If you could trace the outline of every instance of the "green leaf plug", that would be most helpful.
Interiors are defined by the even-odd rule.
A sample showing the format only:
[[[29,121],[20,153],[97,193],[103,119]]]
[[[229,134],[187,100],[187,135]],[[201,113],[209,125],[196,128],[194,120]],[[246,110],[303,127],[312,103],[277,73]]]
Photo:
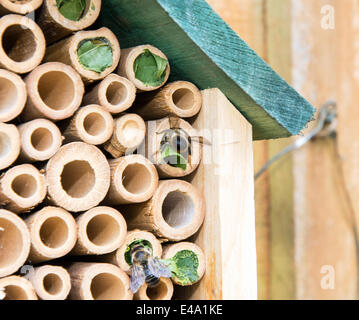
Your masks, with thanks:
[[[64,17],[68,19],[73,21],[77,21],[80,20],[86,7],[86,0],[56,0],[56,4],[59,11]]]

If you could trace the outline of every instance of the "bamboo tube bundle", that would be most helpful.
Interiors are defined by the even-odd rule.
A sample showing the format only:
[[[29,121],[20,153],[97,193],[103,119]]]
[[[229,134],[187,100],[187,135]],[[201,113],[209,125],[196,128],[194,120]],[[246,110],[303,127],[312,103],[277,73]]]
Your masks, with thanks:
[[[29,72],[39,65],[44,57],[46,46],[44,35],[38,25],[32,19],[18,15],[10,14],[0,18],[0,36],[2,40],[0,43],[0,66],[13,72],[23,74]]]
[[[70,293],[70,300],[133,300],[133,295],[129,289],[130,283],[130,279],[126,273],[116,266],[106,263],[74,263],[69,269],[72,281],[72,287]]]
[[[110,139],[113,133],[114,126],[114,122],[112,117],[110,113],[99,105],[89,105],[80,108],[75,114],[72,118],[69,124],[65,130],[63,134],[65,138],[65,142],[83,141],[89,144],[97,145],[105,143],[106,141]]]
[[[98,205],[105,197],[109,188],[110,182],[110,168],[106,158],[103,154],[97,147],[81,142],[74,142],[62,146],[59,150],[48,162],[46,166],[46,177],[48,185],[48,201],[69,211],[76,212],[85,211]]]
[[[0,68],[0,122],[7,122],[12,120],[18,116],[22,111],[25,105],[27,97],[26,87],[24,82],[21,77],[14,73]]]
[[[122,49],[122,56],[117,71],[119,75],[127,78],[134,84],[139,91],[150,91],[158,89],[165,84],[168,79],[170,72],[170,66],[167,58],[163,52],[151,45],[140,45],[132,48]],[[151,82],[143,82],[145,78],[149,78],[146,72],[148,65],[144,68],[142,68],[141,59],[151,59],[153,60],[154,74],[155,75]],[[156,67],[159,65],[158,60],[164,68],[160,70]]]
[[[19,134],[20,132],[21,148],[20,157],[21,161],[31,162],[42,161],[48,160],[50,158],[56,153],[61,146],[63,138],[59,129],[54,123],[46,119],[36,119],[20,125],[18,126]]]
[[[20,15],[25,15],[33,11],[34,11],[40,7],[43,1],[44,0],[22,0],[24,1],[18,0],[19,1],[13,0],[0,0],[0,16],[11,13],[22,14]]]
[[[162,257],[162,248],[161,243],[152,233],[136,229],[128,232],[125,240],[123,244],[119,249],[114,252],[110,254],[105,256],[104,259],[105,260],[119,266],[123,270],[129,274],[131,265],[130,267],[129,261],[130,257],[126,256],[126,252],[128,252],[128,248],[136,242],[141,241],[147,244],[152,250],[152,255],[155,257]]]
[[[168,245],[164,245],[162,259],[170,259],[176,256],[176,254],[180,252],[187,251],[194,253],[197,258],[198,262],[197,270],[196,270],[198,277],[196,281],[187,284],[183,284],[175,274],[172,278],[172,280],[175,284],[183,286],[188,285],[192,285],[200,281],[204,274],[206,269],[206,263],[205,256],[201,248],[195,244],[190,242],[180,242]]]
[[[171,300],[174,290],[173,284],[171,280],[167,278],[160,278],[160,281],[158,285],[154,287],[149,287],[146,283],[138,290],[134,296],[134,300]]]
[[[135,111],[142,117],[147,120],[151,120],[158,119],[169,116],[184,118],[188,118],[194,116],[200,111],[202,104],[202,96],[198,88],[192,83],[185,81],[176,81],[168,84],[158,91],[145,93],[138,95],[135,105]]]
[[[0,209],[0,278],[10,275],[17,271],[25,262],[28,257],[30,250],[30,235],[27,227],[23,220],[13,213],[4,209]]]
[[[65,300],[70,292],[71,286],[71,279],[69,273],[62,267],[49,265],[45,265],[40,267],[34,268],[33,272],[29,272],[29,280],[32,284],[35,290],[38,297],[43,300]]]
[[[114,71],[118,64],[121,52],[119,43],[112,31],[104,27],[97,30],[87,31],[79,31],[72,36],[56,43],[47,48],[45,57],[45,61],[49,62],[53,61],[57,61],[65,63],[73,67],[80,75],[86,84],[94,81],[101,80]]]
[[[0,180],[0,201],[3,207],[15,213],[22,213],[31,211],[34,207],[43,201],[46,195],[46,184],[44,175],[31,164],[23,164],[21,165],[15,166],[7,170]]]
[[[198,133],[188,122],[182,119],[174,117],[167,117],[156,121],[150,121],[146,123],[145,153],[149,160],[154,163],[159,173],[159,176],[163,178],[176,177],[183,177],[193,172],[198,166],[202,157],[202,150]]]
[[[38,300],[37,296],[33,287],[30,281],[22,277],[16,276],[11,276],[0,279],[0,289],[3,289],[4,296],[4,300]]]
[[[108,142],[104,144],[104,149],[111,154],[114,158],[118,158],[126,154],[132,153],[140,146],[143,141],[145,137],[146,127],[145,123],[141,117],[136,114],[126,114],[114,120],[114,131],[112,137]]]
[[[84,86],[81,78],[75,70],[69,66],[58,62],[44,63],[38,67],[29,74],[26,78],[26,82],[28,94],[28,100],[24,110],[21,116],[23,120],[27,121],[39,118],[46,118],[55,121],[62,120],[71,117],[81,104],[84,92]]]
[[[30,215],[25,221],[30,231],[31,243],[31,248],[29,256],[29,261],[32,263],[38,263],[62,257],[71,251],[76,242],[77,234],[77,228],[76,221],[70,213],[61,208],[48,206]]]
[[[89,92],[84,96],[83,104],[98,104],[104,107],[108,111],[113,114],[117,114],[123,112],[132,106],[136,97],[136,88],[132,82],[125,78],[112,73],[105,78]]]
[[[155,167],[150,161],[141,155],[128,155],[130,156],[121,157],[117,159],[111,160],[109,162],[111,170],[111,181],[109,191],[105,199],[106,203],[114,205],[144,202],[151,198],[158,185],[158,175]]]
[[[112,252],[119,248],[124,242],[127,232],[127,225],[125,220],[120,212],[113,208],[104,206],[100,206],[91,209],[84,213],[79,215],[76,219],[78,227],[78,237],[76,245],[72,251],[72,254],[77,255],[100,255]]]
[[[188,182],[180,180],[162,180],[151,199],[147,202],[125,206],[122,209],[126,217],[129,229],[136,228],[153,232],[159,237],[173,241],[180,241],[186,239],[198,231],[204,220],[205,212],[205,202],[203,197],[197,189]]]
[[[85,0],[85,6],[78,12],[70,14],[57,5],[57,0],[44,0],[44,3],[40,15],[37,20],[37,22],[44,31],[47,43],[51,44],[69,35],[73,32],[85,29],[94,23],[100,13],[101,5],[101,0]]]
[[[20,153],[20,135],[18,130],[15,125],[2,123],[0,121],[0,170],[5,169],[15,162],[18,157]]]

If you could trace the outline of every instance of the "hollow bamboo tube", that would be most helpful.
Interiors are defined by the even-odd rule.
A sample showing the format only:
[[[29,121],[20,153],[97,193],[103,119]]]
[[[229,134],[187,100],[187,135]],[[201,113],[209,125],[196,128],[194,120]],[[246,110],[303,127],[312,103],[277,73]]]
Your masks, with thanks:
[[[177,81],[168,84],[162,88],[157,92],[144,93],[138,96],[135,107],[138,114],[145,119],[148,120],[158,119],[169,116],[173,116],[183,118],[188,118],[194,116],[200,111],[202,104],[202,96],[198,88],[192,83],[185,81]]]
[[[27,121],[39,118],[47,118],[56,121],[71,117],[81,104],[84,92],[84,86],[81,78],[75,70],[69,66],[58,62],[44,63],[38,67],[27,76],[25,81],[27,86],[28,98],[25,108],[21,116],[23,120]]]
[[[23,74],[29,72],[39,65],[44,57],[46,46],[44,35],[38,25],[32,19],[18,15],[10,14],[0,18],[0,67],[4,68],[13,72]]]
[[[134,63],[137,57],[143,53],[146,48],[152,53],[164,59],[168,60],[164,53],[155,47],[151,45],[140,45],[132,48],[122,49],[120,62],[117,71],[118,74],[130,80],[136,87],[140,91],[150,91],[155,90],[159,88],[165,84],[168,79],[170,72],[170,66],[168,62],[166,69],[164,80],[160,85],[156,86],[148,86],[143,83],[135,77],[134,67]]]
[[[136,114],[126,114],[114,120],[114,131],[112,137],[108,142],[104,144],[104,149],[108,152],[115,158],[119,158],[125,154],[129,154],[135,151],[139,145],[143,142],[145,135],[146,127],[145,123],[141,117]]]
[[[76,245],[72,251],[72,254],[77,255],[99,255],[112,252],[119,248],[124,242],[127,232],[127,225],[125,220],[121,213],[112,207],[100,206],[91,209],[77,217],[76,219],[78,227],[78,237]]]
[[[18,116],[22,111],[25,105],[27,97],[26,86],[24,82],[21,77],[14,73],[0,68],[0,122],[7,122],[12,120]]]
[[[121,77],[116,74],[110,74],[105,78],[88,93],[84,97],[83,104],[98,104],[104,107],[108,111],[113,114],[117,114],[122,112],[126,110],[132,106],[136,97],[136,88],[132,82],[125,78]]]
[[[82,141],[90,144],[97,145],[105,143],[106,141],[110,139],[113,133],[114,126],[114,122],[111,114],[102,107],[98,105],[89,105],[80,108],[75,114],[70,121],[67,127],[63,133],[66,142]]]
[[[76,212],[89,210],[89,209],[98,205],[105,197],[109,188],[110,182],[110,168],[106,158],[103,154],[97,147],[81,142],[74,142],[62,146],[59,150],[48,162],[46,166],[46,177],[48,185],[48,201],[69,211]]]
[[[44,32],[45,37],[48,44],[51,44],[71,34],[72,32],[81,30],[86,28],[93,24],[99,15],[101,8],[101,0],[86,0],[86,6],[83,13],[81,18],[77,21],[70,20],[63,16],[58,9],[56,0],[45,0],[40,14],[38,18],[37,17],[37,22]]]
[[[0,16],[7,14],[13,13],[18,14],[25,15],[33,11],[34,11],[40,7],[43,1],[44,0],[0,0]]]
[[[193,252],[197,255],[198,261],[198,266],[197,270],[198,276],[199,276],[197,281],[190,284],[188,285],[191,285],[200,281],[204,274],[206,269],[206,263],[205,256],[201,248],[195,244],[190,242],[180,242],[175,244],[165,245],[163,248],[163,253],[162,258],[165,259],[170,259],[174,257],[177,253],[184,250],[188,250]],[[178,280],[176,276],[175,275],[172,279],[172,280],[175,284],[183,286]]]
[[[62,142],[62,136],[60,131],[58,127],[52,122],[46,119],[36,119],[20,125],[18,126],[19,134],[20,132],[21,148],[20,157],[21,161],[31,162],[42,161],[48,160],[50,158],[56,153],[61,146]]]
[[[182,177],[192,173],[198,166],[202,157],[202,150],[198,133],[187,121],[176,117],[167,117],[156,121],[150,121],[146,122],[145,152],[147,157],[156,167],[161,178]],[[180,131],[184,133],[187,140],[189,155],[187,160],[186,169],[179,168],[163,161],[161,151],[161,144],[164,138],[165,132],[175,132],[176,129],[180,129]]]
[[[5,209],[0,209],[0,278],[10,275],[17,271],[25,262],[28,257],[30,250],[30,236],[29,231],[24,221],[15,214]]]
[[[126,262],[125,257],[125,253],[127,249],[134,241],[139,240],[146,240],[151,244],[152,248],[152,253],[154,257],[162,257],[162,248],[161,243],[153,234],[149,232],[136,229],[128,232],[125,240],[123,244],[119,249],[112,253],[104,256],[104,260],[112,263],[118,266],[126,272],[130,273],[130,265]]]
[[[11,276],[0,279],[0,289],[2,289],[5,295],[3,300],[38,300],[37,296],[33,287],[30,281],[22,277],[16,276]]]
[[[22,213],[31,211],[34,207],[43,201],[46,195],[47,188],[44,175],[31,164],[23,164],[21,165],[15,166],[7,170],[4,175],[0,179],[0,202],[3,206],[5,208],[15,213]]]
[[[15,162],[19,155],[21,146],[20,143],[20,135],[18,130],[15,125],[2,123],[0,121],[0,170],[5,169]]]
[[[203,222],[205,214],[205,205],[204,198],[196,188],[186,181],[178,180],[164,180],[159,182],[159,186],[156,190],[152,198],[148,201],[143,203],[124,206],[123,209],[129,229],[136,228],[153,232],[159,237],[174,241],[180,241],[185,239],[196,233]]]
[[[138,290],[134,296],[134,300],[171,300],[171,299],[173,295],[174,288],[171,279],[165,278],[160,278],[160,281],[157,286],[153,287],[148,287],[146,283]]]
[[[33,272],[29,272],[29,280],[32,284],[35,290],[38,297],[43,300],[65,300],[70,292],[71,286],[71,279],[69,273],[63,268],[59,266],[45,265],[40,267],[34,268]]]
[[[133,300],[133,295],[129,289],[130,283],[130,279],[126,273],[115,265],[104,263],[74,263],[69,269],[72,281],[72,288],[70,292],[70,300]]]
[[[117,159],[111,160],[109,162],[111,170],[111,183],[105,202],[112,205],[121,204],[138,203],[146,201],[151,198],[158,185],[158,174],[153,164],[147,159],[141,155],[128,155],[130,156],[121,157]]]
[[[101,80],[114,71],[118,64],[121,52],[119,42],[113,32],[107,28],[104,27],[97,30],[87,31],[81,31],[77,32],[72,36],[56,43],[47,48],[45,59],[46,62],[57,61],[71,65],[80,75],[85,83],[90,83],[94,81]],[[80,62],[77,52],[80,44],[83,40],[92,39],[96,39],[98,38],[105,38],[111,45],[112,49],[113,61],[112,65],[100,73],[85,68]]]
[[[61,208],[48,206],[30,215],[25,221],[30,231],[31,243],[31,251],[30,249],[29,259],[31,263],[37,263],[50,260],[64,256],[72,250],[76,242],[77,234],[77,228],[76,221],[70,213]]]

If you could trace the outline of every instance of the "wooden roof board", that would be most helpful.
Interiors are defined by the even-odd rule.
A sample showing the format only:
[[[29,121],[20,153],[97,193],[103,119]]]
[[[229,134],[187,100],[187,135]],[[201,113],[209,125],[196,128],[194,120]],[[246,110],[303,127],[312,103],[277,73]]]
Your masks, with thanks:
[[[285,81],[234,32],[212,9],[205,0],[107,0],[102,2],[103,8],[97,24],[109,27],[118,37],[122,48],[149,43],[161,49],[168,57],[171,67],[171,80],[183,79],[193,82],[201,89],[214,88],[220,89],[253,126],[253,136],[255,140],[280,138],[298,134],[314,116],[315,108],[308,102]]]

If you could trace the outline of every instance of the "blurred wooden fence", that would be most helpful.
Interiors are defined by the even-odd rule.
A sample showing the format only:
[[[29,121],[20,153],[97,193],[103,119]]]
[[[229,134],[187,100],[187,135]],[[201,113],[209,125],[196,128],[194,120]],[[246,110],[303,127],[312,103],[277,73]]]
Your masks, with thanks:
[[[337,138],[322,138],[314,140],[300,150],[296,151],[274,164],[269,171],[257,180],[255,186],[258,269],[258,290],[260,299],[358,299],[358,282],[357,267],[358,255],[359,183],[359,0],[207,0],[238,34],[285,79],[317,108],[328,99],[335,99],[338,105]],[[254,142],[255,165],[256,171],[272,156],[293,140],[293,139]]]

